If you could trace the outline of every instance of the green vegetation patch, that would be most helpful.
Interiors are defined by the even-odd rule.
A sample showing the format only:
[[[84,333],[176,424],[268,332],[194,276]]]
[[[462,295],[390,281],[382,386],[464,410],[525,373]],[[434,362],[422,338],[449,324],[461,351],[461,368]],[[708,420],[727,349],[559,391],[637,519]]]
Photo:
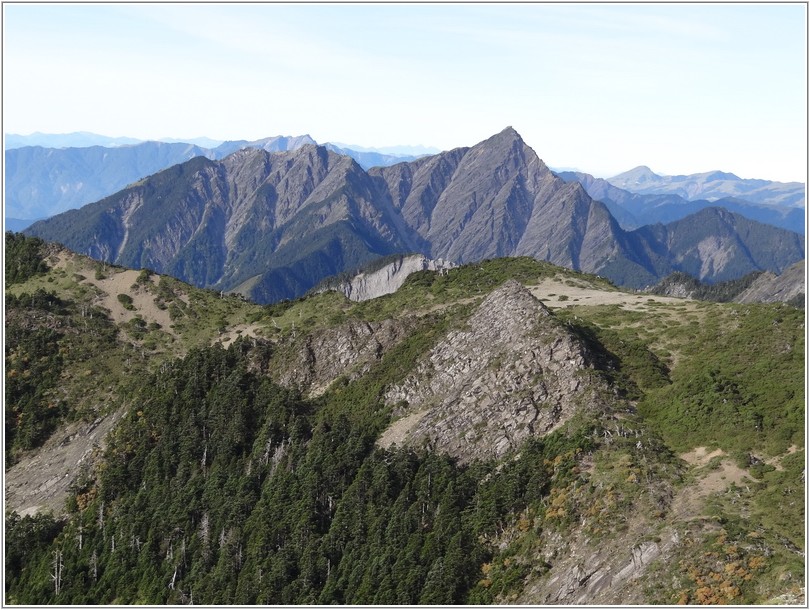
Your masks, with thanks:
[[[670,372],[671,386],[650,389],[639,405],[640,412],[654,423],[673,448],[682,452],[701,445],[719,446],[727,451],[744,450],[763,450],[770,455],[782,454],[792,443],[803,447],[804,411],[804,317],[801,311],[785,305],[717,305],[716,315],[707,317],[703,324],[693,328],[681,350],[678,366]]]
[[[89,406],[86,402],[86,385],[99,383],[100,379],[80,379],[77,384],[70,383],[78,366],[83,371],[90,370],[97,358],[107,359],[115,343],[116,330],[98,308],[80,306],[39,288],[35,293],[6,294],[5,376],[6,448],[6,465],[15,462],[20,452],[40,446],[60,424],[68,419],[79,416]]]
[[[6,232],[5,237],[5,281],[6,285],[22,283],[35,276],[45,274],[49,268],[44,259],[43,252],[45,242],[38,238],[26,236],[20,233]]]

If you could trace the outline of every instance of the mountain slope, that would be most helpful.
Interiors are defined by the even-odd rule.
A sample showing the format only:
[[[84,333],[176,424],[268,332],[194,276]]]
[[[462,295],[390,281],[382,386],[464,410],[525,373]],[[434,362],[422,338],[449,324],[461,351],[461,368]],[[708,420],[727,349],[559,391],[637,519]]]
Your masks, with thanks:
[[[594,357],[576,335],[557,321],[547,308],[517,281],[510,280],[487,296],[470,317],[465,328],[451,333],[434,347],[403,382],[388,389],[385,398],[389,405],[397,405],[393,415],[402,417],[384,432],[379,442],[384,448],[395,444],[416,447],[427,446],[436,451],[449,454],[463,462],[500,457],[517,449],[530,437],[548,435],[585,410],[605,414],[619,402],[593,370]],[[485,345],[487,349],[477,349],[476,345]]]
[[[806,281],[805,262],[801,261],[787,268],[779,276],[769,272],[764,272],[746,289],[734,297],[734,301],[742,303],[764,302],[768,303],[779,302],[788,302],[803,306],[806,292],[805,279]]]
[[[229,290],[238,289],[264,302],[299,296],[324,277],[357,266],[379,256],[410,249],[407,240],[401,236],[391,212],[373,205],[374,187],[362,169],[349,157],[338,156],[321,147],[306,145],[293,152],[277,155],[256,149],[244,149],[219,162],[200,157],[167,170],[96,203],[37,224],[31,231],[102,260],[133,267],[155,269],[200,286]]]
[[[666,277],[648,291],[653,294],[722,302],[757,303],[768,303],[783,302],[800,308],[805,306],[805,262],[801,261],[785,269],[779,276],[769,271],[755,272],[734,280],[712,284],[705,284],[685,273],[677,272]]]
[[[206,149],[186,144],[170,144],[158,142],[145,142],[137,145],[113,147],[92,146],[83,148],[52,149],[30,146],[5,151],[5,215],[15,218],[32,219],[50,216],[97,200],[157,171],[207,153]]]
[[[220,160],[237,151],[248,148],[260,149],[270,152],[293,151],[307,144],[317,144],[310,136],[274,136],[252,141],[245,140],[227,141],[213,147],[205,147],[188,143],[158,141],[142,142],[124,139],[106,139],[87,134],[86,145],[77,143],[67,148],[59,148],[60,137],[55,136],[50,148],[26,144],[7,148],[5,155],[6,165],[6,218],[17,219],[15,227],[28,221],[22,228],[26,227],[36,220],[79,207],[113,194],[128,185],[145,177],[197,156]],[[416,157],[357,151],[350,149],[327,145],[330,150],[354,158],[365,169],[375,165],[387,165]],[[63,141],[82,142],[75,134],[67,134]],[[46,138],[43,143],[52,141]]]
[[[804,249],[803,239],[798,234],[774,229],[762,224],[731,213],[721,208],[707,208],[685,219],[666,225],[666,243],[671,250],[677,252],[675,263],[678,269],[702,280],[720,281],[738,278],[753,270],[768,269],[780,274],[793,261],[800,260]]]

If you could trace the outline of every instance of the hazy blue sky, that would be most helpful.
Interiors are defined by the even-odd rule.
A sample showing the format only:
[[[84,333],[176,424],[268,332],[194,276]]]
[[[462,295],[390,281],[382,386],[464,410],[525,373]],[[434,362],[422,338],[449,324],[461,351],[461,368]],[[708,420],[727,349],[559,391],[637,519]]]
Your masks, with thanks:
[[[748,178],[806,181],[807,159],[806,5],[802,4],[460,4],[445,5],[115,4],[4,4],[4,8],[3,121],[5,133],[89,131],[111,136],[243,139],[308,133],[319,142],[334,141],[369,146],[420,144],[446,149],[472,145],[511,124],[551,167],[573,167],[604,177],[644,164],[664,175],[721,169]]]

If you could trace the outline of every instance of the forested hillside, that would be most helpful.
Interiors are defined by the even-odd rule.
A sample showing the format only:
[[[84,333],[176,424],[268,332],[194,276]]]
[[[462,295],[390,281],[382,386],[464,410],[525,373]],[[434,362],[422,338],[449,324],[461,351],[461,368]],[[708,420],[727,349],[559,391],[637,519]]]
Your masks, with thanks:
[[[358,304],[333,291],[263,307],[144,272],[104,266],[42,242],[8,234],[7,247],[7,319],[19,329],[6,337],[6,429],[7,433],[6,604],[631,604],[800,602],[803,598],[804,544],[804,312],[789,306],[710,303],[620,291],[599,278],[527,259],[498,259],[439,272],[414,272],[396,293]],[[50,510],[16,493],[9,503],[9,481],[34,480],[37,454],[58,455],[65,429],[118,412],[120,416],[92,458],[71,467],[63,504]],[[431,417],[445,432],[486,436],[499,427],[519,445],[498,456],[467,459],[407,436],[381,446],[414,417]],[[458,390],[471,415],[488,413],[484,423],[452,428],[442,416],[442,395],[426,407],[397,400],[397,388],[441,387],[438,378],[477,363],[485,369],[481,384]],[[482,322],[518,306],[529,316],[521,336],[497,346],[473,340]],[[501,394],[519,409],[537,409],[538,419],[519,431],[492,401]],[[556,412],[564,374],[575,407]],[[92,332],[73,332],[92,313]],[[49,364],[60,383],[33,368]],[[43,422],[29,434],[26,421]],[[540,375],[527,363],[543,362]]]

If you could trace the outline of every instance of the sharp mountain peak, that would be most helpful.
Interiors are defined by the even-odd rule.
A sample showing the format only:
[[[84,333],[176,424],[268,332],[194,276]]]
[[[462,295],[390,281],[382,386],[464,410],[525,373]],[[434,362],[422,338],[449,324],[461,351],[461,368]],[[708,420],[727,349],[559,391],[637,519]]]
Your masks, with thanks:
[[[641,165],[634,168],[607,179],[608,181],[615,180],[624,180],[626,181],[633,180],[640,182],[651,179],[657,179],[662,177],[654,172],[647,165]]]
[[[512,126],[507,126],[506,128],[475,145],[473,148],[481,147],[502,146],[527,146],[519,133]]]

